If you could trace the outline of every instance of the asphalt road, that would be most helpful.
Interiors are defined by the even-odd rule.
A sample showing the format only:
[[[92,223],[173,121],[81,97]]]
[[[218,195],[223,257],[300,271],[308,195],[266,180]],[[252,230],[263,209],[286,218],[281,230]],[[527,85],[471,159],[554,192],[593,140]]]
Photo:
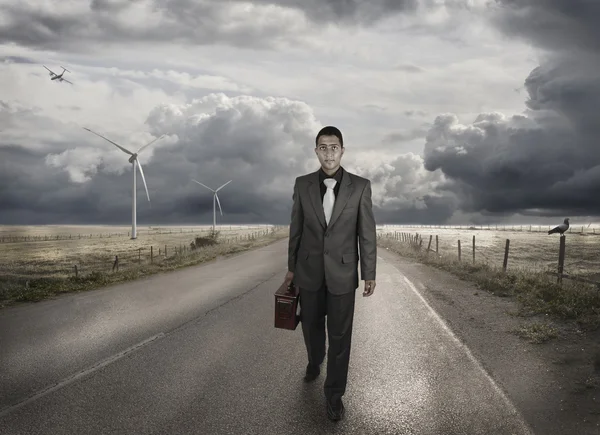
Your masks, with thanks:
[[[272,245],[226,259],[125,284],[0,311],[0,434],[402,434],[451,435],[532,434],[505,394],[420,294],[419,289],[385,258],[393,254],[380,252],[375,295],[363,299],[361,287],[356,294],[357,299],[348,388],[345,397],[346,419],[335,424],[326,419],[323,391],[324,371],[315,383],[305,385],[302,380],[307,360],[300,327],[295,332],[273,328],[274,293],[282,281],[286,269],[287,238]]]

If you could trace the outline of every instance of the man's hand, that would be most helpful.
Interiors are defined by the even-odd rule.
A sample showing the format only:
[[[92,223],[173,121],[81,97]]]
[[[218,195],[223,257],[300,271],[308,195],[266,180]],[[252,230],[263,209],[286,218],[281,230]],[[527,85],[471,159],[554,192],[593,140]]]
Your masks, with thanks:
[[[363,295],[363,297],[367,297],[372,295],[374,291],[376,284],[375,280],[365,280],[365,285]]]
[[[289,286],[291,283],[294,277],[294,272],[288,271],[284,279],[284,283]]]
[[[288,293],[292,293],[292,294],[296,295],[296,288],[292,283],[294,275],[294,273],[289,271],[288,271],[284,279],[284,283],[288,288]]]

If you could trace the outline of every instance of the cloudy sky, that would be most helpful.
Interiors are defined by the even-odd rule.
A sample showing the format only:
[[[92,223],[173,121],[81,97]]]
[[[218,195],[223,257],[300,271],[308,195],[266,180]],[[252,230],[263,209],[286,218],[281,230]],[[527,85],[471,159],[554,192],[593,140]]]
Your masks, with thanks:
[[[313,139],[323,125],[335,125],[343,131],[346,149],[343,167],[372,181],[374,209],[377,223],[560,223],[565,216],[588,222],[600,215],[600,123],[596,120],[600,99],[600,4],[595,0],[264,0],[249,2],[224,0],[2,0],[0,14],[0,224],[131,223],[132,168],[126,153],[82,128],[87,127],[134,151],[160,135],[166,135],[139,154],[152,202],[148,203],[138,171],[138,224],[203,224],[212,222],[212,195],[192,178],[215,188],[233,179],[222,191],[223,223],[289,223],[294,177],[319,169]],[[52,81],[43,64],[59,74],[65,66],[69,83]]]

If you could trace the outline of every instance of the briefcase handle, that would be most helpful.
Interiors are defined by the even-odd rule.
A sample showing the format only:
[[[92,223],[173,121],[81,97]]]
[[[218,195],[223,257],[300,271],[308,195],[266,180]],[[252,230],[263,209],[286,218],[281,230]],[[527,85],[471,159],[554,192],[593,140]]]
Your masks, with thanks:
[[[292,294],[296,295],[296,287],[293,283],[293,281],[289,283],[287,289],[289,293],[294,293]]]

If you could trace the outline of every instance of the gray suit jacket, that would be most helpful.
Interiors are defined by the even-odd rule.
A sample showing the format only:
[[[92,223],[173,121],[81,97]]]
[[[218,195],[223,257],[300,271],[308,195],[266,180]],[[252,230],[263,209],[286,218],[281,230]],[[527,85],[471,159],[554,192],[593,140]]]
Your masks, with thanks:
[[[377,253],[376,226],[372,210],[371,185],[368,179],[350,173],[344,170],[338,194],[335,201],[329,225],[326,224],[320,190],[318,171],[296,178],[294,188],[290,228],[288,260],[288,270],[294,273],[294,284],[308,290],[317,291],[325,280],[329,291],[333,294],[345,294],[356,290],[359,284],[358,273],[359,252],[358,243],[360,241],[360,274],[362,280],[375,280]]]

